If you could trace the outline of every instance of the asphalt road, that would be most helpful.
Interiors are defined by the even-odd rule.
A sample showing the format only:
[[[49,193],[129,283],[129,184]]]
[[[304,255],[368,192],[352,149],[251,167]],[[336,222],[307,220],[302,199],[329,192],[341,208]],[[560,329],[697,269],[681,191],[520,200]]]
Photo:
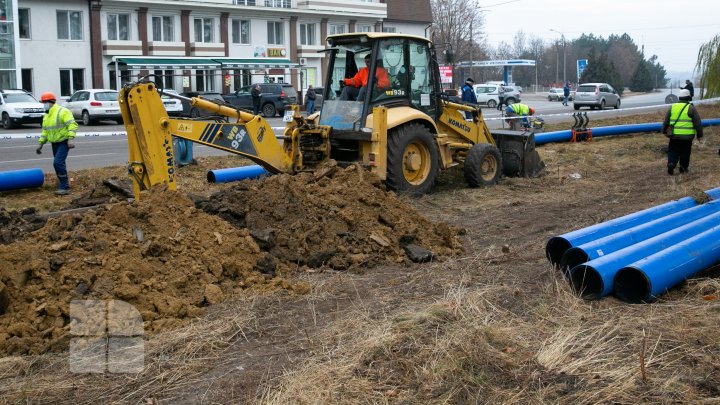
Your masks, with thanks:
[[[78,129],[78,136],[75,141],[76,148],[72,149],[67,162],[69,170],[75,170],[89,168],[122,165],[127,164],[127,139],[124,126],[108,122],[86,127],[82,126]],[[35,154],[40,130],[38,126],[30,125],[10,130],[0,129],[0,171],[18,170],[38,167],[46,172],[53,173],[51,145],[44,146],[42,155]],[[602,111],[581,109],[590,116],[592,125],[592,119],[643,113],[667,108],[664,100],[669,91],[665,90],[659,92],[622,97],[622,107],[618,110],[610,109]],[[572,106],[564,107],[560,102],[548,101],[545,93],[532,94],[527,92],[523,96],[523,102],[535,108],[536,114],[544,118],[547,123],[566,122],[574,122],[571,114],[575,112]],[[501,128],[503,124],[501,113],[495,109],[483,108],[483,114],[487,124],[492,129]],[[193,149],[194,157],[205,156],[223,155],[228,153],[202,145],[195,145]],[[268,120],[272,127],[284,127],[282,119],[277,117]]]

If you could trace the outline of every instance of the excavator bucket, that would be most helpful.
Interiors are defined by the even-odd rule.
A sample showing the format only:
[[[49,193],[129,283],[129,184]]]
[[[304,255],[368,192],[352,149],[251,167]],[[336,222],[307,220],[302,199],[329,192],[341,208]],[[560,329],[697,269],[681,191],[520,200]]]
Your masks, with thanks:
[[[492,130],[491,133],[495,141],[497,147],[501,153],[504,175],[511,177],[536,177],[544,173],[545,165],[535,148],[535,140],[534,133],[530,131],[498,130]]]

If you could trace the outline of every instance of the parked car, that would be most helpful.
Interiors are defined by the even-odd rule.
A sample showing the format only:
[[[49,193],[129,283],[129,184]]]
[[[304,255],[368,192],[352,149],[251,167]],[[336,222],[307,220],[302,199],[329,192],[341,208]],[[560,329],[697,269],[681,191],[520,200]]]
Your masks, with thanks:
[[[200,97],[204,99],[218,102],[224,105],[225,101],[221,94],[217,92],[195,91],[191,91],[180,94],[189,98],[196,97]],[[182,101],[183,110],[182,115],[187,116],[194,118],[201,118],[210,117],[214,115],[206,110],[195,107],[191,107],[188,102]]]
[[[494,108],[499,104],[498,92],[499,84],[481,84],[473,86],[479,105],[486,105],[490,108]]]
[[[110,89],[85,89],[77,91],[62,104],[70,110],[75,118],[80,120],[83,125],[90,125],[100,120],[113,120],[118,123],[122,123],[122,118],[119,107],[118,98],[118,91]]]
[[[563,101],[564,97],[564,89],[562,88],[551,88],[548,92],[548,101]],[[574,91],[570,91],[568,98],[569,101],[572,101],[574,97]]]
[[[445,89],[443,90],[443,94],[447,99],[448,101],[456,103],[462,103],[461,98],[459,90],[455,89]]]
[[[517,103],[521,101],[521,93],[516,86],[512,86],[506,85],[503,86],[504,90],[504,101],[506,105]]]
[[[162,101],[169,116],[178,116],[183,114],[183,107],[182,103],[179,99],[173,98],[167,95],[162,95],[161,97]],[[162,91],[166,93],[171,93],[177,95],[179,94],[176,91],[171,89],[163,89]]]
[[[603,109],[608,106],[612,106],[616,109],[620,108],[621,103],[620,96],[616,90],[609,84],[605,83],[585,83],[579,85],[575,93],[575,98],[573,104],[574,109],[578,110],[582,107],[586,106],[592,109],[598,108]]]
[[[261,112],[266,117],[272,117],[277,114],[281,116],[284,114],[284,110],[290,105],[297,103],[297,91],[291,84],[281,83],[261,83]],[[221,95],[225,101],[237,107],[249,110],[253,109],[251,90],[254,85],[244,86],[234,93]]]
[[[35,124],[42,124],[42,118],[45,112],[43,104],[38,101],[34,96],[22,89],[9,89],[5,90],[0,90],[0,112],[3,128],[8,129],[14,128],[19,125],[32,123]]]

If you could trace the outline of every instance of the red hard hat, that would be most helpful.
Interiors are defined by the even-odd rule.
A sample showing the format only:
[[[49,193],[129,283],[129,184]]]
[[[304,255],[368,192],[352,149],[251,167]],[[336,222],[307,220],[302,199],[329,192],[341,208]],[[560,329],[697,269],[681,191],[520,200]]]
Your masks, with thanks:
[[[528,110],[530,111],[530,115],[534,115],[535,113],[534,107],[533,109],[532,107]]]
[[[43,94],[42,92],[41,99],[40,97],[41,102],[52,101],[56,101],[56,96],[51,92],[44,92]]]

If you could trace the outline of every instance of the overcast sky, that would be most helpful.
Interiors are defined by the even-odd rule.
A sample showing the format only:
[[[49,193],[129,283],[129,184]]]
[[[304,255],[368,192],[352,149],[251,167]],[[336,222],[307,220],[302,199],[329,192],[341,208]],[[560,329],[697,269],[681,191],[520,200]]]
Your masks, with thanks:
[[[700,45],[720,33],[720,0],[690,0],[680,1],[658,0],[499,0],[477,0],[477,4],[484,10],[486,39],[493,48],[503,41],[512,44],[513,37],[519,30],[552,41],[561,38],[560,34],[550,31],[552,29],[563,32],[568,40],[579,37],[583,33],[589,33],[606,38],[610,35],[628,33],[639,47],[644,44],[646,57],[656,54],[659,62],[669,71],[682,72],[693,72]]]

